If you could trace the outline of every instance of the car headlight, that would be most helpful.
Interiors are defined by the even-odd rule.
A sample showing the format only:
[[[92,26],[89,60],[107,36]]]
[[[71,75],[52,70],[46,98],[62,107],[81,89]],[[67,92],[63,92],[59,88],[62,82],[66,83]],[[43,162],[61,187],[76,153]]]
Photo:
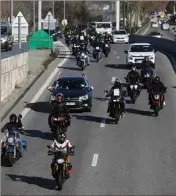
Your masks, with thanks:
[[[153,59],[153,56],[150,56],[149,59]]]
[[[129,56],[128,59],[131,60],[133,59],[132,56]]]
[[[56,99],[55,96],[51,95],[51,100],[55,100]]]
[[[80,102],[82,100],[88,100],[88,95],[86,93],[86,95],[79,97]]]

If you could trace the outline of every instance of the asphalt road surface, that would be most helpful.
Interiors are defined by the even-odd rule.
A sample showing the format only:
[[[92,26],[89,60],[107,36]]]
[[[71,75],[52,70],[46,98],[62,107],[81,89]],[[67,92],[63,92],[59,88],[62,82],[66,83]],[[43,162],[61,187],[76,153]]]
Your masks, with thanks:
[[[48,127],[47,120],[49,113],[49,104],[48,106],[49,94],[46,90],[42,93],[41,87],[46,81],[48,77],[57,65],[52,64],[32,88],[14,108],[13,112],[20,113],[27,102],[34,98],[37,102],[29,105],[30,109],[22,112],[26,115],[23,122],[26,129],[22,137],[28,142],[28,149],[23,158],[16,162],[12,168],[2,167],[1,182],[1,191],[2,195],[126,195],[176,195],[176,107],[175,103],[176,97],[176,89],[175,74],[169,61],[166,56],[158,52],[156,54],[156,71],[161,77],[168,88],[166,96],[166,107],[160,112],[159,117],[154,117],[151,112],[148,105],[148,97],[145,90],[142,91],[140,96],[134,106],[127,97],[127,111],[125,117],[121,119],[118,125],[113,124],[107,114],[107,103],[104,99],[104,89],[110,88],[110,81],[113,76],[120,78],[123,82],[128,71],[125,64],[125,57],[124,50],[128,48],[128,45],[122,44],[113,44],[112,51],[108,58],[103,57],[98,64],[91,59],[91,65],[85,71],[90,82],[94,87],[93,98],[93,108],[91,113],[72,113],[72,123],[68,131],[68,136],[74,146],[76,144],[75,155],[72,159],[73,169],[73,176],[65,183],[62,191],[58,193],[54,179],[52,178],[50,169],[51,157],[47,156],[47,150],[46,145],[50,144],[52,138]],[[75,64],[75,60],[71,58],[60,69],[62,76],[83,74]],[[61,54],[60,59],[64,58]],[[39,98],[40,92],[42,94]]]
[[[16,55],[22,53],[27,52],[29,50],[28,47],[28,43],[22,43],[21,45],[21,49],[19,49],[19,44],[14,43],[16,44],[13,45],[13,49],[12,50],[7,52],[3,50],[1,50],[1,59],[8,58],[8,57]]]

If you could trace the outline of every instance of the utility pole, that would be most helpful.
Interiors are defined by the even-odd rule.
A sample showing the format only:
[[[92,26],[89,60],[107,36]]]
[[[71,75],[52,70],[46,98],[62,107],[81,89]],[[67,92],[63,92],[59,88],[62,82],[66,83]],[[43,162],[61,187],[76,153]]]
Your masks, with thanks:
[[[120,1],[118,0],[116,2],[116,30],[119,30],[120,24]]]
[[[41,30],[41,26],[42,12],[42,1],[38,1],[38,30]]]
[[[64,1],[64,21],[65,19],[65,0]]]
[[[18,16],[18,37],[19,49],[21,49],[21,16]]]
[[[126,4],[125,0],[124,2],[123,0],[123,27],[125,30],[125,18],[126,20],[125,14],[126,8],[125,10]]]
[[[11,0],[11,11],[10,22],[12,25],[13,19],[13,0]]]
[[[53,16],[55,19],[55,1],[53,1]]]
[[[175,15],[176,13],[176,1],[172,2],[174,3],[173,8],[173,15]]]
[[[34,0],[33,2],[33,32],[34,34],[36,30],[35,17],[35,11],[36,9],[35,4],[36,4]]]

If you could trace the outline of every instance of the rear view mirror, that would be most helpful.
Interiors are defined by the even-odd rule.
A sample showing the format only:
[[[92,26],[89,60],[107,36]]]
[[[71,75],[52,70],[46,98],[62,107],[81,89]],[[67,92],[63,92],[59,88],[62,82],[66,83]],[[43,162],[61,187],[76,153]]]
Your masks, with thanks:
[[[130,34],[127,35],[130,36]]]
[[[128,54],[128,52],[129,51],[125,50],[124,53]]]
[[[91,85],[91,89],[94,90],[94,87],[92,86]]]
[[[47,87],[48,91],[52,92],[53,91],[53,87],[48,87],[48,89]]]

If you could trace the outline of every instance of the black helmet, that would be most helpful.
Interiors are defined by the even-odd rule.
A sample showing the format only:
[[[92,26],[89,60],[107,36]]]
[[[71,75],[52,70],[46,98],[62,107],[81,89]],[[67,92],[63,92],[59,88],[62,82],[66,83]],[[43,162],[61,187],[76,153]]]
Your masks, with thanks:
[[[56,99],[57,103],[62,103],[64,100],[64,95],[61,93],[60,93],[56,95]]]
[[[66,138],[66,134],[63,133],[58,135],[56,140],[60,143],[63,144],[65,142]]]
[[[133,65],[131,69],[132,71],[136,71],[136,69],[137,71],[136,66]]]
[[[120,87],[121,85],[121,80],[120,79],[116,79],[114,83],[115,88],[116,87]]]
[[[160,77],[158,76],[156,76],[155,79],[156,82],[159,82],[160,81]]]
[[[148,61],[150,59],[148,58],[150,57],[146,56],[145,55],[144,60]]]
[[[9,118],[10,123],[16,123],[17,122],[17,118],[16,114],[11,114]]]

